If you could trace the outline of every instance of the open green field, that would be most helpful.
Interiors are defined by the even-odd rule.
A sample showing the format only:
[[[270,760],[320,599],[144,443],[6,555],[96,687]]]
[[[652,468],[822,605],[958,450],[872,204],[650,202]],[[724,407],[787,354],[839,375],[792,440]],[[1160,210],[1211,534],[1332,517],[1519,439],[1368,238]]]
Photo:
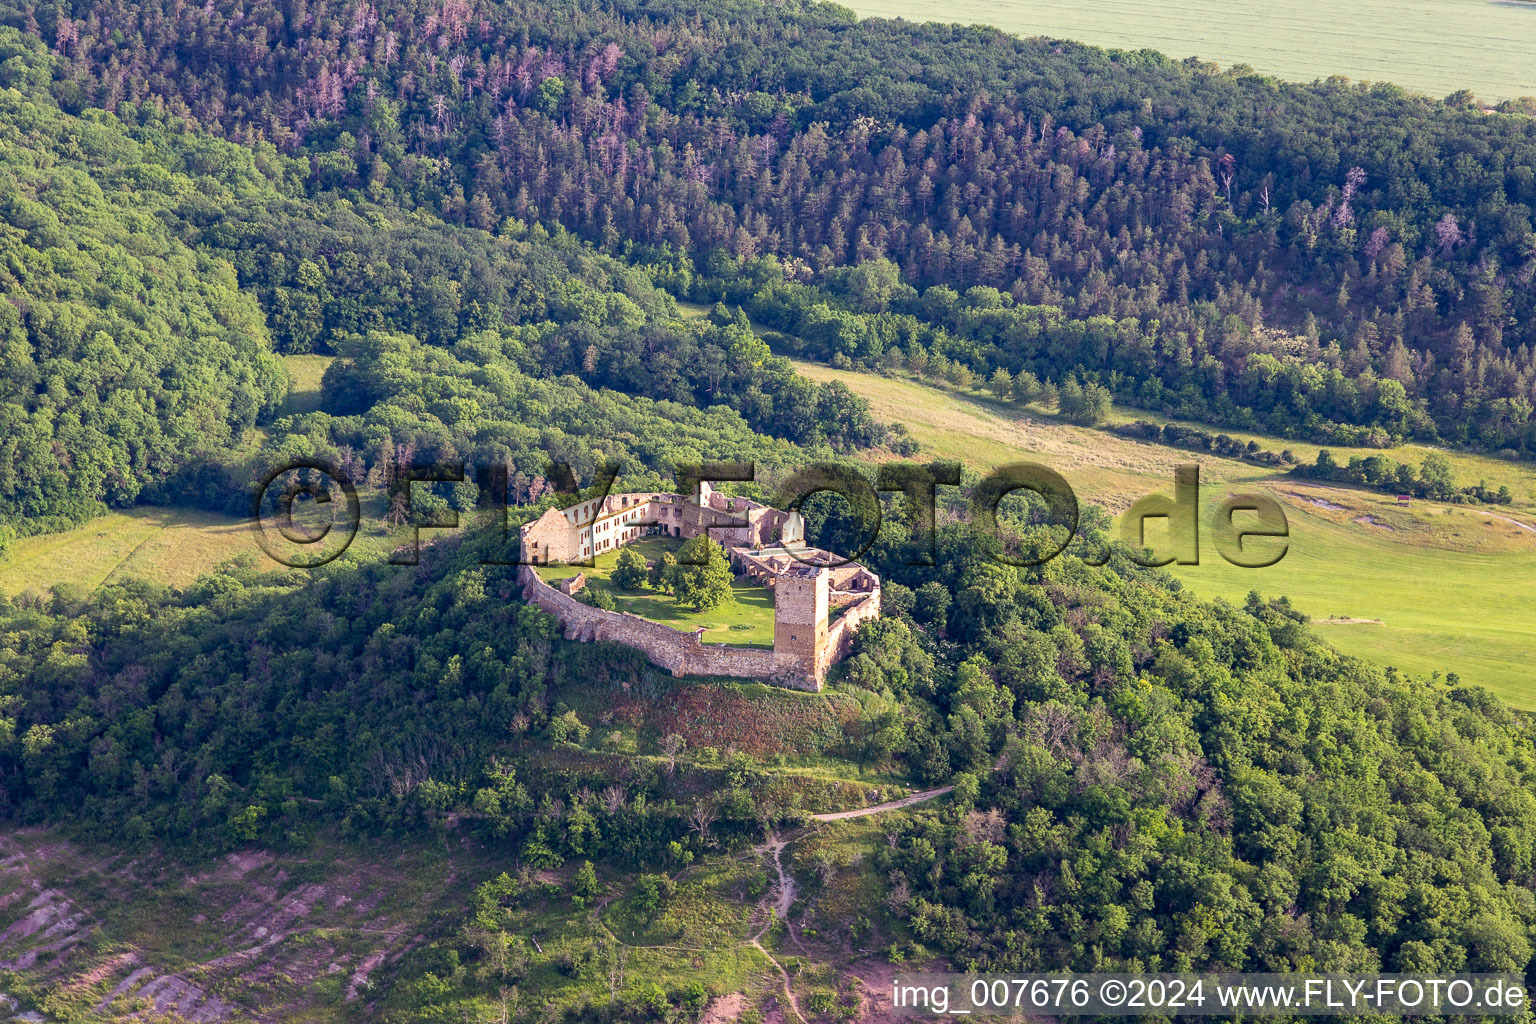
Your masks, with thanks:
[[[734,587],[734,601],[706,611],[696,612],[659,591],[648,589],[636,591],[624,590],[612,584],[610,576],[617,563],[618,551],[597,555],[594,567],[558,565],[540,567],[536,570],[544,580],[554,582],[582,573],[586,574],[588,586],[606,589],[614,597],[617,610],[634,614],[682,631],[705,628],[704,642],[748,646],[772,647],[774,631],[774,596],[770,589],[752,583],[737,582]],[[626,545],[651,563],[667,551],[676,552],[682,542],[671,538],[652,537],[641,539]]]
[[[46,594],[55,584],[68,584],[89,592],[107,583],[133,577],[175,587],[185,587],[222,563],[246,554],[259,569],[281,568],[265,555],[252,534],[250,520],[194,509],[139,506],[98,517],[72,530],[23,538],[14,542],[8,555],[0,563],[0,593],[11,595],[27,592]],[[361,497],[361,522],[347,555],[367,558],[381,557],[409,539],[406,530],[392,530],[383,525],[384,503],[381,494],[364,492]],[[299,526],[306,524],[305,514],[295,514]],[[424,531],[423,542],[433,539],[434,531]]]
[[[1268,468],[1122,437],[1106,431],[1066,424],[1042,412],[1023,413],[978,393],[960,393],[909,380],[798,362],[799,371],[815,380],[839,379],[869,400],[878,418],[905,423],[923,447],[922,456],[955,458],[981,470],[1016,460],[1040,461],[1063,473],[1081,498],[1118,513],[1143,494],[1171,491],[1173,466],[1198,461],[1203,485],[1201,562],[1175,571],[1198,595],[1240,602],[1250,590],[1290,597],[1340,650],[1419,674],[1452,672],[1495,691],[1512,706],[1536,709],[1536,679],[1528,665],[1536,640],[1536,473],[1530,465],[1466,453],[1450,453],[1458,481],[1509,485],[1516,504],[1492,510],[1422,501],[1401,507],[1391,495],[1299,480]],[[1287,554],[1277,565],[1262,569],[1236,568],[1220,558],[1210,540],[1215,502],[1227,492],[1265,488],[1283,503],[1291,528]],[[1309,458],[1317,446],[1232,432]],[[1428,449],[1410,446],[1389,453],[1398,460],[1416,463]],[[1161,418],[1118,410],[1117,419]],[[1334,447],[1342,462],[1353,450]]]
[[[263,558],[245,519],[190,508],[136,507],[99,517],[73,530],[25,538],[14,543],[11,553],[0,564],[0,592],[10,596],[24,592],[46,593],[54,584],[66,583],[90,591],[106,583],[133,576],[172,586],[185,586],[223,562],[242,554]],[[288,355],[281,358],[293,382],[280,416],[318,410],[321,378],[334,357],[317,355]],[[358,550],[383,548],[382,505],[376,498],[365,497],[364,521],[356,542]],[[248,434],[247,445],[256,443]]]
[[[282,363],[288,371],[291,382],[290,391],[279,411],[278,416],[295,415],[319,410],[321,402],[321,381],[326,370],[334,360],[334,356],[308,354],[304,355],[281,355]]]
[[[260,553],[245,520],[196,510],[140,507],[102,516],[71,531],[19,539],[0,566],[0,591],[10,596],[27,591],[46,593],[55,583],[68,583],[90,591],[105,583],[132,576],[174,586],[190,584],[201,574],[244,552]]]
[[[1194,56],[1228,66],[1244,62],[1263,73],[1294,81],[1309,81],[1337,74],[1356,80],[1387,81],[1439,98],[1459,89],[1470,89],[1484,102],[1536,94],[1536,4],[1522,0],[1360,0],[1345,4],[1314,0],[1267,3],[1262,0],[1181,0],[1153,5],[1136,0],[1102,0],[1096,3],[1051,0],[851,0],[845,4],[862,16],[990,25],[1024,36],[1045,36],[1122,49],[1154,49],[1178,59]]]

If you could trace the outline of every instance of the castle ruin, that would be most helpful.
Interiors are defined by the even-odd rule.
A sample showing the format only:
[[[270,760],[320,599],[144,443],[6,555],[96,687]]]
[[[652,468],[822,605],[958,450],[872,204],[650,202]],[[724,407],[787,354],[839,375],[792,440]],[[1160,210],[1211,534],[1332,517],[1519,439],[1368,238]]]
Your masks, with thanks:
[[[802,517],[748,499],[717,494],[707,482],[700,484],[697,500],[666,492],[612,494],[582,501],[565,509],[550,509],[520,529],[525,562],[519,573],[525,599],[559,618],[569,639],[618,641],[644,652],[652,663],[677,675],[724,675],[757,679],[802,689],[820,690],[829,668],[848,654],[856,627],[880,614],[880,578],[866,567],[805,544]],[[702,643],[702,630],[685,633],[629,613],[602,611],[572,597],[582,584],[554,587],[539,577],[532,564],[590,564],[597,557],[648,535],[689,539],[706,534],[723,545],[735,572],[774,591],[774,641],[772,649]]]

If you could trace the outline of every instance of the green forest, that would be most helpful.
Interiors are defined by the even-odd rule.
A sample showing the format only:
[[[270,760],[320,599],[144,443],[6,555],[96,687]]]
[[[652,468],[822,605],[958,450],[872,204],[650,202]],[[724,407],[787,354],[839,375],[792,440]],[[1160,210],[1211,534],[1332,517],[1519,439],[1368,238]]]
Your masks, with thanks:
[[[1019,567],[996,556],[1060,545],[1042,500],[1008,499],[1000,538],[977,539],[961,496],[945,492],[931,561],[917,509],[891,492],[864,562],[883,578],[883,605],[819,695],[668,676],[628,646],[567,641],[554,618],[523,602],[505,531],[560,505],[614,471],[617,490],[669,489],[701,461],[753,461],[758,499],[812,462],[875,478],[875,463],[923,454],[846,386],[798,376],[791,356],[956,383],[1094,425],[1117,403],[1210,426],[1121,425],[1122,433],[1337,481],[1439,500],[1508,504],[1509,490],[1456,484],[1440,455],[1407,464],[1388,450],[1407,440],[1536,457],[1536,121],[1519,102],[1492,113],[1382,85],[1287,84],[1250,73],[969,28],[863,20],[830,3],[339,0],[0,3],[0,546],[140,503],[245,515],[254,481],[287,459],[327,460],[382,503],[414,462],[465,463],[466,481],[417,492],[416,511],[507,509],[501,528],[425,537],[413,566],[356,551],[313,571],[243,556],[181,590],[134,579],[0,598],[0,829],[0,870],[55,839],[205,880],[198,867],[335,849],[337,865],[398,850],[451,860],[452,890],[378,952],[259,989],[201,980],[234,1020],[693,1022],[734,992],[743,1024],[859,1019],[866,966],[993,971],[1505,972],[1532,978],[1536,953],[1536,740],[1531,721],[1453,670],[1426,679],[1337,653],[1284,598],[1206,603],[1119,543],[1096,507],[1061,558]],[[81,944],[0,963],[0,1000],[60,1021],[98,1019],[129,971],[124,934],[105,927]],[[864,523],[825,493],[804,503],[808,534],[828,550],[865,549]],[[1237,443],[1222,428],[1384,451],[1342,463]],[[853,825],[816,819],[898,791],[954,787],[939,799]],[[329,356],[315,407],[291,411],[285,356]],[[732,941],[646,973],[649,955],[746,913]],[[712,547],[708,588],[679,573],[649,582],[697,609],[730,596]],[[774,909],[770,862],[799,882],[799,912]],[[713,968],[725,947],[756,965]],[[190,962],[191,930],[166,945]],[[639,590],[644,563],[618,563]]]
[[[57,52],[49,87],[66,110],[149,101],[229,139],[267,141],[308,161],[307,189],[390,201],[488,230],[510,218],[559,224],[608,248],[681,259],[772,256],[795,278],[887,258],[915,288],[997,288],[1017,313],[978,335],[945,297],[929,304],[937,325],[987,347],[998,328],[1013,332],[1002,352],[966,352],[969,360],[1058,377],[1076,367],[1153,407],[1168,404],[1196,417],[1315,432],[1338,425],[1528,451],[1531,439],[1536,123],[1520,101],[1499,114],[1406,93],[1392,85],[1286,84],[1238,69],[1224,74],[1145,51],[1114,52],[957,27],[856,20],[835,5],[716,2],[702,12],[661,2],[629,5],[414,3],[389,9],[320,3],[250,12],[233,3],[116,6],[82,1],[12,11],[7,19]],[[326,283],[283,260],[291,279],[260,286],[292,301]],[[303,351],[321,339],[302,317],[280,340]],[[849,357],[878,359],[891,336]]]

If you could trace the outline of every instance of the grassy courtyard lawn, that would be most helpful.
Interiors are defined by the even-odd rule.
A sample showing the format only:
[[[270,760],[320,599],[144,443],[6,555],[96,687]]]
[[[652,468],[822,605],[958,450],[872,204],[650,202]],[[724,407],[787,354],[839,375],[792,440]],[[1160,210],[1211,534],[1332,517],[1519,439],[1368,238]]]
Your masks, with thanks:
[[[733,587],[734,601],[706,611],[696,612],[665,594],[648,588],[636,591],[623,590],[613,585],[610,578],[617,563],[617,551],[597,555],[594,567],[560,565],[542,566],[536,570],[545,581],[553,583],[583,572],[587,578],[587,586],[604,588],[615,598],[616,610],[631,613],[682,631],[690,631],[703,627],[706,631],[702,640],[707,643],[727,643],[737,646],[772,647],[774,626],[774,596],[770,589],[748,582],[737,582]],[[626,546],[652,563],[665,552],[676,552],[682,542],[674,538],[647,537]]]

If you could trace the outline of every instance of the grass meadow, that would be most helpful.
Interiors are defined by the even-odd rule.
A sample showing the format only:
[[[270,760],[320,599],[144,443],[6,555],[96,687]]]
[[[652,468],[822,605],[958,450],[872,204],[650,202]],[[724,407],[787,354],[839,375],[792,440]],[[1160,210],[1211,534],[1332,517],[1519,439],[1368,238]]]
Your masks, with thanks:
[[[103,515],[69,531],[22,538],[14,542],[8,556],[0,562],[0,593],[11,596],[27,592],[46,595],[54,585],[67,584],[88,593],[108,583],[134,577],[173,587],[185,587],[225,562],[245,556],[259,569],[282,568],[265,554],[255,538],[248,518],[177,507],[137,506]],[[347,557],[378,558],[409,541],[408,530],[387,528],[383,521],[385,507],[382,494],[366,490],[360,496],[360,525]],[[296,521],[301,527],[308,521],[303,514],[295,514]],[[436,531],[423,531],[423,542],[430,541]],[[292,549],[301,556],[308,552]]]
[[[150,507],[136,507],[99,517],[73,530],[16,540],[8,557],[0,563],[0,591],[9,596],[28,591],[44,593],[55,583],[69,583],[89,591],[106,583],[133,576],[172,586],[185,586],[223,562],[242,554],[259,552],[245,520],[197,510]]]
[[[1536,682],[1527,666],[1536,632],[1536,472],[1531,465],[1467,453],[1449,453],[1458,481],[1509,485],[1516,503],[1486,512],[1479,507],[1419,501],[1401,507],[1393,496],[1347,487],[1312,484],[1265,467],[1121,437],[1107,431],[1067,424],[1035,409],[1023,413],[981,394],[943,389],[908,379],[836,370],[820,364],[798,362],[800,372],[816,380],[839,379],[870,401],[878,418],[905,423],[922,446],[920,457],[954,458],[982,471],[1017,459],[1043,462],[1065,475],[1080,497],[1118,514],[1145,493],[1171,493],[1173,466],[1198,461],[1203,485],[1201,563],[1173,569],[1197,595],[1241,602],[1249,591],[1288,597],[1315,620],[1318,631],[1343,651],[1418,674],[1456,672],[1463,680],[1485,684],[1513,706],[1536,710]],[[1214,551],[1210,518],[1221,494],[1263,487],[1281,501],[1291,527],[1287,553],[1277,565],[1259,570],[1231,566]],[[1232,431],[1237,436],[1310,459],[1318,446]],[[1428,448],[1407,445],[1386,454],[1416,464]],[[1117,409],[1119,420],[1159,417]],[[1342,462],[1355,450],[1334,447]]]
[[[257,559],[257,566],[278,567],[263,556],[246,518],[181,507],[136,506],[99,517],[71,530],[19,539],[0,565],[0,593],[14,595],[26,592],[45,594],[56,584],[69,584],[88,592],[108,583],[133,576],[173,587],[184,587],[222,563],[244,554]],[[279,415],[314,411],[320,407],[320,379],[333,357],[312,355],[281,357],[293,384]],[[364,492],[362,498],[362,522],[350,553],[366,555],[386,552],[405,538],[391,535],[381,524],[385,509],[380,495]],[[261,431],[249,432],[243,450],[256,448]]]
[[[289,393],[278,413],[282,416],[318,411],[321,405],[321,383],[324,373],[335,357],[326,355],[289,355],[280,357],[289,374],[291,382]]]
[[[1049,0],[850,0],[845,4],[861,16],[990,25],[1023,36],[1045,36],[1122,49],[1155,49],[1177,59],[1195,56],[1227,66],[1244,63],[1263,73],[1294,81],[1309,81],[1337,74],[1359,81],[1389,82],[1439,98],[1459,89],[1470,89],[1484,102],[1536,94],[1536,4],[1525,0],[1359,0],[1346,4],[1309,0],[1269,3],[1262,0],[1182,0],[1154,5],[1135,0],[1102,0],[1096,3]]]

